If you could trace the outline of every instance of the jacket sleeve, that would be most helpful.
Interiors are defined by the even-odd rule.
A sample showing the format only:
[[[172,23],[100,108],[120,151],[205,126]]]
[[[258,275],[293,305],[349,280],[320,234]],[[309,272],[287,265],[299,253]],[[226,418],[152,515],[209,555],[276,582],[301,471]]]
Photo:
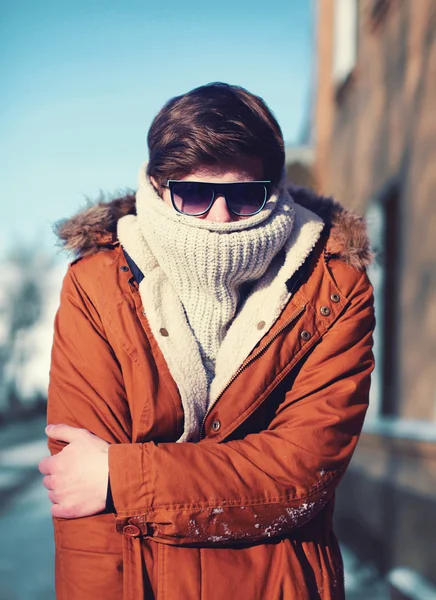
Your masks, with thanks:
[[[118,415],[126,412],[127,406],[125,389],[120,365],[108,341],[97,309],[78,281],[73,264],[69,266],[62,285],[59,307],[55,317],[48,394],[47,423],[62,423],[77,427],[83,427],[111,443],[130,440],[129,433],[121,427]],[[66,444],[49,438],[48,445],[52,454],[59,452]]]
[[[113,497],[118,519],[135,523],[159,541],[170,544],[209,543],[215,544],[254,541],[288,533],[314,518],[332,496],[351,458],[359,437],[368,405],[370,374],[373,369],[372,334],[374,326],[373,293],[367,275],[363,272],[350,295],[347,307],[321,339],[310,351],[268,428],[258,433],[247,435],[244,439],[218,443],[206,440],[197,443],[125,444],[112,445],[109,449],[109,467]]]
[[[110,443],[129,441],[129,435],[120,424],[119,415],[124,411],[128,411],[122,374],[119,364],[108,341],[96,307],[79,283],[74,264],[69,266],[62,285],[59,307],[55,318],[48,394],[47,423],[62,423],[87,429]],[[53,518],[55,547],[55,564],[56,598],[60,600],[90,600],[96,598],[115,600],[122,596],[122,573],[119,567],[122,561],[121,537],[117,531],[114,513],[101,513],[91,517],[71,519]],[[66,444],[49,437],[48,444],[51,454],[59,453]]]

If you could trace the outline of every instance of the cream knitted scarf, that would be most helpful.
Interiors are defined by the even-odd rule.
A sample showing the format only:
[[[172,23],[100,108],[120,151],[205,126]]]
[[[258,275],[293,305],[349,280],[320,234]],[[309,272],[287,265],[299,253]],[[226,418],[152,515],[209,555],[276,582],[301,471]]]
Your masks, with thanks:
[[[171,283],[185,311],[187,320],[198,343],[202,360],[209,382],[213,378],[217,351],[236,312],[244,285],[256,280],[264,274],[273,258],[282,248],[291,231],[294,216],[290,197],[279,199],[275,196],[269,201],[267,209],[253,217],[227,223],[219,223],[179,214],[172,207],[164,203],[142,172],[136,199],[138,222],[143,238],[143,243],[147,245]]]
[[[217,397],[220,390],[258,340],[266,333],[280,313],[289,296],[285,283],[287,278],[300,266],[318,238],[323,224],[318,217],[295,204],[285,189],[271,197],[264,210],[256,216],[224,224],[181,215],[160,198],[146,177],[144,164],[140,169],[136,199],[137,215],[127,215],[118,220],[118,239],[145,275],[139,287],[146,316],[179,389],[185,413],[184,433],[179,441],[196,440],[204,414]],[[250,323],[254,319],[263,320],[266,324],[262,332]],[[267,297],[271,289],[277,296],[269,305]],[[219,362],[219,372],[214,371]]]

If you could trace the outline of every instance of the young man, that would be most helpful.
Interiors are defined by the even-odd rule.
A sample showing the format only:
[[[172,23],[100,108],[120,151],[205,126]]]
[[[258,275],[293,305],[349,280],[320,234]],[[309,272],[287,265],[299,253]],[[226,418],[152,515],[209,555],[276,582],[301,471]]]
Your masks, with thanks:
[[[240,87],[212,83],[170,100],[155,118],[149,133],[149,162],[140,169],[137,194],[94,206],[58,225],[58,235],[76,255],[65,276],[55,326],[48,405],[50,455],[39,463],[52,506],[56,546],[56,587],[58,600],[219,599],[276,600],[343,599],[344,591],[341,554],[332,527],[334,493],[355,449],[366,412],[373,360],[372,335],[374,324],[372,288],[365,271],[371,257],[363,221],[328,199],[283,184],[284,146],[280,127],[263,101]]]

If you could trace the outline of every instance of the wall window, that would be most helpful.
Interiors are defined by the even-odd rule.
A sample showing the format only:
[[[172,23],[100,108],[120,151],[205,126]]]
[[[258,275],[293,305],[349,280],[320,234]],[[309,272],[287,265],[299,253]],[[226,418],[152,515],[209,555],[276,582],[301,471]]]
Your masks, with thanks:
[[[354,69],[357,58],[357,43],[358,25],[357,12],[358,8],[357,4],[357,0],[334,0],[333,48],[332,75],[335,84],[339,85],[345,82]]]
[[[372,380],[369,415],[374,417],[378,414],[393,416],[397,414],[398,356],[399,308],[399,229],[400,225],[399,214],[399,196],[397,187],[393,187],[381,201],[375,202],[369,207],[367,214],[368,231],[376,258],[368,273],[374,288],[376,319],[377,323],[374,335],[374,349],[376,365]]]

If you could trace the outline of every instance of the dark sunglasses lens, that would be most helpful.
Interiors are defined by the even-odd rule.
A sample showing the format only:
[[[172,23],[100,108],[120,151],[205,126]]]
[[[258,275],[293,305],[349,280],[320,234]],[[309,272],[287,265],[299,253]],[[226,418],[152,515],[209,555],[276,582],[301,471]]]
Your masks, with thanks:
[[[255,182],[249,183],[238,183],[233,185],[229,184],[229,188],[225,195],[230,209],[238,215],[245,216],[251,215],[263,208],[267,195],[267,189],[265,184]]]
[[[185,214],[193,216],[203,213],[209,209],[213,196],[213,190],[209,186],[194,182],[181,182],[174,184],[172,191],[174,202],[178,210]]]

